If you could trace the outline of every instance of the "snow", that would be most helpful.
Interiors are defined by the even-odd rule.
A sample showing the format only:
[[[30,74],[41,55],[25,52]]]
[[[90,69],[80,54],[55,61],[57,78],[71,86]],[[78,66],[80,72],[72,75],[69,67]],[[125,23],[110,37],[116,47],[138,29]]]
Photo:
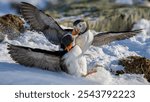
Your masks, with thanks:
[[[97,69],[97,73],[89,75],[90,76],[84,77],[77,77],[69,75],[63,72],[59,73],[58,72],[54,72],[46,71],[34,68],[26,67],[15,63],[10,57],[7,50],[7,44],[5,43],[0,43],[0,84],[35,84],[33,85],[40,84],[63,84],[67,85],[76,84],[86,84],[84,85],[91,84],[114,84],[122,84],[132,84],[136,85],[145,84],[149,84],[146,79],[142,75],[132,74],[126,74],[118,76],[113,75],[110,70],[119,70],[124,68],[117,63],[119,59],[125,57],[133,55],[137,55],[147,57],[145,58],[150,58],[150,28],[149,30],[150,25],[150,21],[149,21],[145,19],[141,19],[134,25],[133,29],[137,29],[141,28],[144,29],[143,32],[129,39],[119,41],[115,41],[107,45],[104,45],[100,47],[96,47],[92,46],[89,49],[85,54],[87,61],[88,66],[88,70],[93,68]],[[24,34],[15,40],[12,41],[5,39],[5,42],[7,41],[8,42],[17,45],[22,45],[31,47],[36,48],[38,48],[50,50],[58,50],[58,46],[51,44],[43,35],[43,34],[33,31],[26,31]]]
[[[132,5],[133,3],[133,1],[131,0],[116,0],[116,3],[119,4],[125,4]]]
[[[1,12],[0,10],[0,16],[6,14],[6,12],[9,13],[15,13],[15,10],[11,9],[10,4],[6,2],[3,1],[5,0],[0,0],[0,8]]]
[[[115,3],[120,4],[132,5],[135,4],[142,4],[146,1],[148,0],[116,0]]]
[[[13,44],[16,45],[21,45],[30,47],[34,48],[38,48],[43,49],[41,48],[48,50],[53,50],[57,51],[59,48],[59,46],[54,45],[48,41],[44,35],[43,34],[39,32],[40,33],[33,31],[27,31],[23,34],[20,34],[22,35],[18,38],[16,39],[18,40],[11,40],[13,41],[7,40],[3,42],[8,42]]]

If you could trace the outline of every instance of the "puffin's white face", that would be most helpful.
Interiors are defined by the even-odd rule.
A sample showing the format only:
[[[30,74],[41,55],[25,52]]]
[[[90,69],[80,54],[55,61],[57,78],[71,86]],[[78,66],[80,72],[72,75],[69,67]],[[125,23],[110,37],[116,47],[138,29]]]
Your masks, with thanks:
[[[74,25],[74,29],[73,30],[72,35],[75,35],[82,34],[87,31],[88,27],[87,23],[85,21],[81,21],[83,22],[80,22],[76,25]]]
[[[78,29],[80,33],[82,33],[87,29],[87,25],[86,22],[79,22],[81,23],[77,24],[76,28]]]

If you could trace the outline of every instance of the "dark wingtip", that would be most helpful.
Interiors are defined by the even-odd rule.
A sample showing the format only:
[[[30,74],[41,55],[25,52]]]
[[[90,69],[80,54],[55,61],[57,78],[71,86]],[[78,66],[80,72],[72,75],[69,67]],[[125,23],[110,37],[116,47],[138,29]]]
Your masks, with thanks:
[[[139,29],[135,30],[132,30],[132,32],[139,33],[143,31],[143,29]]]
[[[20,8],[24,5],[32,5],[26,2],[20,2]]]
[[[7,45],[8,54],[10,54],[10,56],[13,60],[12,54],[11,56],[12,52],[12,45],[10,44]]]
[[[10,50],[11,45],[9,43],[7,46],[7,50]]]
[[[25,3],[26,4],[28,2],[23,2],[23,1],[20,3]]]
[[[27,2],[20,2],[20,8],[22,8],[22,6],[30,6],[36,8],[34,5]]]
[[[26,2],[21,2],[21,4],[27,4],[32,5],[30,3]]]

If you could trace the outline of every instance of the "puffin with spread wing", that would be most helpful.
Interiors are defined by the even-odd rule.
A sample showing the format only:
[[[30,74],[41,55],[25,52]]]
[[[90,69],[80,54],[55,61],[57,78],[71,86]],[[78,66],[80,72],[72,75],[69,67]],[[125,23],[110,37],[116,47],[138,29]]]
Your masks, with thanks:
[[[13,45],[9,44],[8,47],[9,53],[11,56],[13,60],[22,65],[44,69],[52,71],[63,71],[70,74],[78,76],[85,76],[94,71],[87,71],[87,67],[86,60],[84,56],[84,53],[90,46],[92,44],[96,46],[100,46],[112,42],[112,41],[125,39],[133,36],[142,30],[129,31],[119,32],[112,32],[100,33],[94,36],[94,34],[89,30],[88,23],[83,20],[77,20],[72,24],[74,25],[73,29],[65,29],[61,28],[57,22],[50,16],[46,15],[46,14],[39,10],[34,6],[28,3],[22,2],[21,7],[20,5],[22,15],[34,30],[41,31],[50,42],[56,45],[59,45],[62,50],[56,51],[49,51],[40,49],[36,49],[27,47]]]

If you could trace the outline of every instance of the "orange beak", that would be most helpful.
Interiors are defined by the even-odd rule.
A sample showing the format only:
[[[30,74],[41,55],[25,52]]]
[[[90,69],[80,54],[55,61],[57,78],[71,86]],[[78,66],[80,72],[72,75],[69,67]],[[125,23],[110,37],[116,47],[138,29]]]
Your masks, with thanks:
[[[65,50],[69,51],[68,52],[72,49],[73,45],[71,42],[65,49]]]
[[[80,30],[76,28],[74,28],[72,32],[72,36],[73,34],[74,36],[78,34],[79,34]]]

